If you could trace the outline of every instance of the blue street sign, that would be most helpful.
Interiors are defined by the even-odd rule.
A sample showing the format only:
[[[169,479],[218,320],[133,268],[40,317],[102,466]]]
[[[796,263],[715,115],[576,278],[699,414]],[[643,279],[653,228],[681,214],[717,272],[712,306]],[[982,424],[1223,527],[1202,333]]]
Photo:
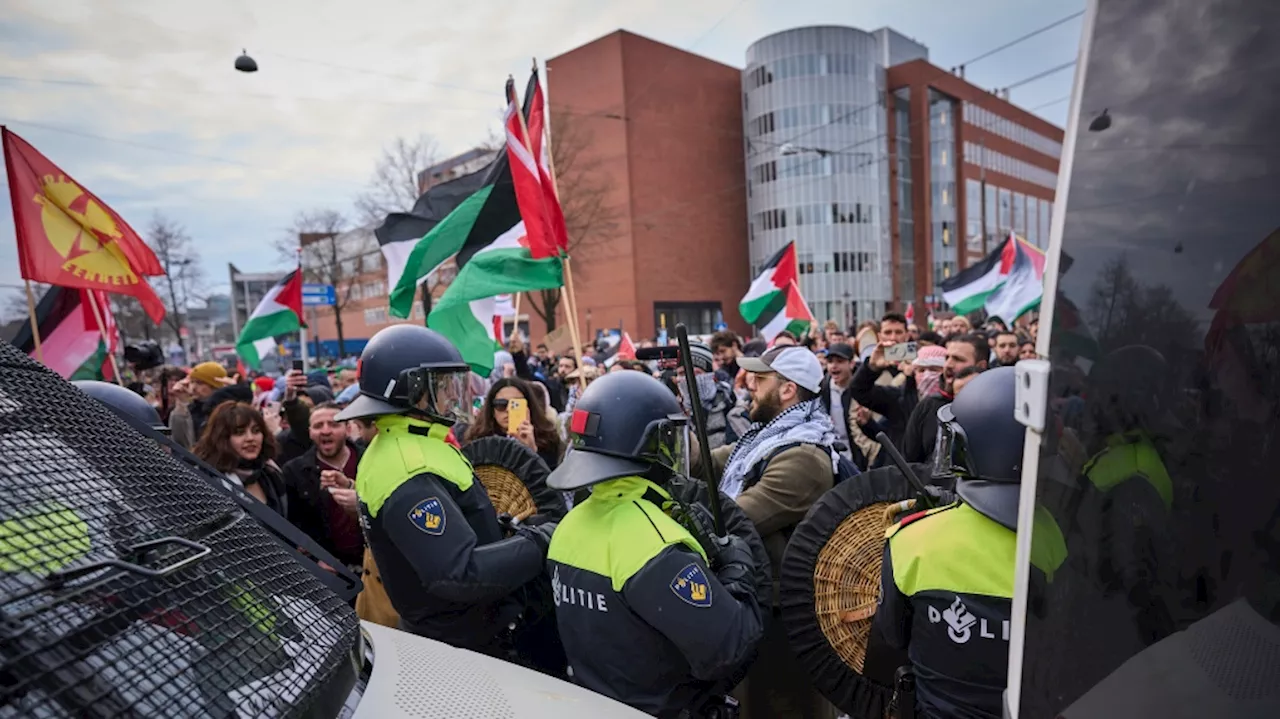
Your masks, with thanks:
[[[723,322],[719,322],[714,325],[714,331],[722,331],[728,329],[728,324]]]
[[[302,297],[303,305],[311,306],[320,305],[332,305],[336,304],[336,293],[333,285],[319,284],[304,284],[302,290]]]

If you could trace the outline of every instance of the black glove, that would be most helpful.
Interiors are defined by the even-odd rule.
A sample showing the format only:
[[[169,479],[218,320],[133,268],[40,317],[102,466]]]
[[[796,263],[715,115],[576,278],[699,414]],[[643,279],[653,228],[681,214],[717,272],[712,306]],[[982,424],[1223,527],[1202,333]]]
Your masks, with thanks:
[[[736,536],[731,535],[726,537],[715,537],[715,554],[709,553],[713,569],[717,578],[730,594],[737,598],[742,599],[748,596],[755,597],[756,589],[754,576],[755,564],[750,548],[745,541]]]
[[[529,516],[518,523],[524,526],[537,526],[556,521],[551,515],[538,513]]]
[[[554,522],[545,522],[535,526],[531,526],[522,524],[517,527],[516,533],[529,539],[536,544],[544,556],[547,554],[552,536],[558,523]]]
[[[709,558],[713,557],[717,548],[713,517],[705,506],[698,504],[684,504],[676,502],[670,505],[670,516],[690,532]]]

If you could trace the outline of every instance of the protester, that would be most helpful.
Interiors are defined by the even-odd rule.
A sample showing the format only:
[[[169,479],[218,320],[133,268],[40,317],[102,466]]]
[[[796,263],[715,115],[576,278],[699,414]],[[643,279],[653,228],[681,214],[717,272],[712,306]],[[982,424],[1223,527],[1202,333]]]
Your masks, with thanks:
[[[1019,360],[1030,359],[1036,359],[1037,355],[1034,341],[1027,339],[1020,341],[1018,358]]]
[[[722,330],[713,334],[710,340],[710,348],[719,366],[716,372],[718,380],[732,384],[737,376],[739,371],[738,359],[742,354],[742,343],[738,335],[729,330]]]
[[[736,403],[736,397],[731,386],[727,382],[719,381],[719,376],[714,369],[714,357],[710,347],[700,342],[690,341],[690,348],[694,367],[696,392],[703,410],[709,447],[713,449],[736,441],[738,436],[729,420],[729,413]],[[690,391],[684,377],[684,366],[680,365],[675,368],[677,394],[686,413],[691,413]]]
[[[280,468],[274,461],[277,450],[275,439],[269,432],[263,416],[249,404],[242,402],[224,402],[215,409],[207,422],[200,440],[193,449],[193,453],[282,516],[288,517],[288,499]]]
[[[538,454],[552,470],[559,465],[564,446],[554,423],[543,409],[543,403],[527,381],[516,378],[502,378],[493,383],[488,392],[479,414],[466,432],[463,444],[488,436],[510,436]],[[528,408],[527,418],[512,432],[508,426],[509,414],[509,403],[514,400],[523,400]]]
[[[358,521],[358,500],[353,484],[362,450],[348,438],[347,424],[334,420],[340,407],[334,402],[324,402],[312,408],[309,415],[309,437],[312,445],[303,454],[284,465],[282,475],[289,499],[288,519],[343,563],[352,567],[361,567],[364,544]]]
[[[921,398],[908,419],[901,444],[899,448],[908,462],[927,462],[933,452],[937,428],[937,410],[942,406],[951,402],[955,395],[954,383],[958,374],[967,367],[977,366],[985,369],[988,363],[988,344],[984,337],[974,332],[949,338],[946,347],[947,354],[943,372],[941,391],[935,395]]]
[[[993,351],[994,353],[994,366],[1011,366],[1017,363],[1019,356],[1019,342],[1017,334],[1011,331],[1003,330],[995,334]]]
[[[202,437],[205,424],[216,407],[226,402],[253,402],[253,391],[248,385],[237,384],[235,378],[228,377],[226,370],[217,362],[203,362],[191,369],[186,378],[175,383],[170,394],[176,405],[170,416],[171,435],[174,441],[189,449]]]

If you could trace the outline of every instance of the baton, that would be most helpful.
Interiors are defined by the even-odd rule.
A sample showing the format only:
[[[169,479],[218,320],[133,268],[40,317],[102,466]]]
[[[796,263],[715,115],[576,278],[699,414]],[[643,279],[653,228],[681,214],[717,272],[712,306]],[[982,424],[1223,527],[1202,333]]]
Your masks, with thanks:
[[[920,502],[927,508],[934,508],[933,498],[928,492],[924,483],[911,469],[903,456],[883,430],[877,434],[876,440],[888,454],[893,463],[918,493]]]
[[[718,484],[714,479],[711,455],[706,430],[706,422],[696,384],[687,328],[682,322],[675,325],[680,356],[680,363],[684,370],[686,385],[690,395],[690,402],[695,434],[699,445],[701,465],[703,470],[703,476],[708,492],[708,502],[716,533],[720,536],[725,536],[725,528],[720,507]]]

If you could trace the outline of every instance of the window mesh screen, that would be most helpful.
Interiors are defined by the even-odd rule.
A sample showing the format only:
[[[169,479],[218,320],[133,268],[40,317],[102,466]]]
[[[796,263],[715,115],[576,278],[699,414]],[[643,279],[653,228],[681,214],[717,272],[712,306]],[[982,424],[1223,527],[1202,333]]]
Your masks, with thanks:
[[[225,496],[83,394],[6,343],[0,342],[0,717],[190,716],[246,717],[332,714],[315,696],[353,679],[351,652],[360,632],[354,612],[294,560],[291,554]]]

